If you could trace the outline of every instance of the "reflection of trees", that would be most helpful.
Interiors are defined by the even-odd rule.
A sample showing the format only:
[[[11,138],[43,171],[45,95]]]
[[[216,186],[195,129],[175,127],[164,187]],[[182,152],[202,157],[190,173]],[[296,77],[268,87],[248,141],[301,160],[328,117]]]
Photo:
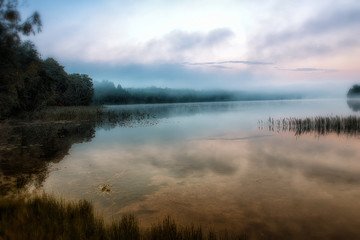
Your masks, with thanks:
[[[348,101],[347,99],[347,103],[349,107],[349,108],[355,112],[356,112],[360,111],[360,99],[349,99]]]
[[[117,126],[125,126],[132,127],[140,125],[153,125],[157,123],[156,119],[154,115],[140,109],[127,111],[105,111],[98,119],[95,117],[94,121],[64,122],[47,122],[38,123],[34,122],[10,124],[4,123],[0,124],[0,196],[13,192],[27,189],[31,186],[40,187],[47,175],[49,163],[55,163],[61,161],[68,152],[73,144],[91,140],[94,136],[95,132],[95,127],[110,128]]]
[[[12,191],[21,189],[28,185],[32,184],[39,188],[45,179],[48,172],[49,163],[61,161],[74,143],[80,143],[85,141],[89,141],[95,136],[94,124],[90,123],[74,124],[76,123],[58,123],[34,124],[30,123],[25,125],[15,126],[1,126],[0,147],[0,194],[6,194]]]

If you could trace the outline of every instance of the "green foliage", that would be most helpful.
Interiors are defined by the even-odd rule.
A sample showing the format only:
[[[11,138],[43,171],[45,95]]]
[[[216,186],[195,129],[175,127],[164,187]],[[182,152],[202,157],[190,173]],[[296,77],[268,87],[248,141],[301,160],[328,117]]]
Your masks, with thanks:
[[[358,84],[354,85],[349,89],[349,90],[347,94],[347,97],[352,98],[360,98],[360,85],[356,85]]]
[[[21,17],[19,12],[17,9],[18,4],[17,0],[0,0],[0,40],[1,48],[5,46],[6,48],[11,47],[19,44],[20,40],[20,34],[27,35],[34,34],[41,31],[42,24],[40,16],[38,12],[35,12],[23,22],[21,22]]]
[[[21,71],[21,86],[17,90],[17,97],[20,104],[14,109],[22,111],[32,111],[41,106],[46,106],[49,100],[53,94],[52,89],[52,83],[48,81],[40,75],[43,68],[43,63],[39,56],[34,44],[28,41],[23,43],[19,46],[17,51],[19,56],[18,58],[20,63]]]
[[[55,60],[51,58],[46,59],[45,61],[41,59],[35,45],[29,41],[22,42],[19,35],[25,35],[34,34],[40,31],[42,25],[40,15],[36,12],[22,22],[20,14],[17,8],[17,0],[0,0],[0,100],[0,119],[26,111],[33,111],[51,105],[88,105],[91,103],[93,94],[92,80],[86,75],[73,74],[69,75],[65,72],[63,67]]]
[[[92,101],[92,100],[94,93],[93,85],[92,80],[88,75],[82,74],[72,74],[68,76],[69,82],[68,80],[68,84],[69,84],[64,94],[64,105],[70,106],[73,105],[77,106],[82,105],[89,105]]]
[[[51,83],[51,89],[48,89],[52,92],[52,96],[49,100],[49,104],[47,105],[64,105],[63,102],[65,102],[65,97],[64,95],[69,85],[69,81],[68,76],[64,69],[64,67],[59,64],[55,59],[51,58],[47,58],[43,63],[43,67],[40,73],[41,76],[46,82]]]
[[[0,0],[0,82],[0,117],[7,115],[21,107],[21,101],[18,96],[20,89],[24,88],[24,82],[23,75],[27,70],[28,66],[32,65],[33,60],[37,58],[37,53],[32,46],[26,43],[21,44],[20,37],[21,34],[26,35],[41,31],[41,20],[39,14],[36,12],[23,22],[21,22],[21,17],[19,12],[17,9],[17,1],[13,0]]]

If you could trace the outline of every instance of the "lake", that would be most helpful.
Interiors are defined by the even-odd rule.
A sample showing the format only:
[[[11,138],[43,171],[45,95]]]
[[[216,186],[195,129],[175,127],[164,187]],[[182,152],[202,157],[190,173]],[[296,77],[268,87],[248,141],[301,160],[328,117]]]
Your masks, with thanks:
[[[194,223],[217,230],[226,229],[238,233],[246,233],[250,238],[325,239],[335,238],[348,239],[360,239],[360,136],[356,134],[320,134],[313,132],[299,135],[293,132],[267,128],[268,118],[281,119],[292,117],[341,116],[360,115],[345,99],[297,100],[143,105],[108,106],[109,110],[126,113],[129,117],[117,124],[84,122],[75,124],[70,122],[38,123],[1,127],[0,150],[1,155],[0,188],[2,196],[15,192],[44,192],[72,200],[87,199],[93,202],[98,213],[110,220],[118,217],[125,213],[135,213],[142,226],[148,226],[169,215],[182,224]]]

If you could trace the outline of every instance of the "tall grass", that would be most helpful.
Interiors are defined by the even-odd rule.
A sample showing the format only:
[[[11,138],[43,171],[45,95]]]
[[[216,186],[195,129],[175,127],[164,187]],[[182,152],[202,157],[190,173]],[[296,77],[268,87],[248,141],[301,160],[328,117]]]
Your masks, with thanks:
[[[145,111],[134,111],[122,109],[123,110],[118,110],[101,106],[72,106],[68,107],[49,107],[39,110],[35,112],[24,114],[18,117],[14,120],[37,121],[45,122],[64,121],[69,121],[74,122],[83,121],[87,121],[95,123],[97,125],[107,124],[108,125],[127,125],[130,123],[135,123],[145,124],[150,119],[154,120],[156,117],[155,115]]]
[[[92,120],[96,120],[100,119],[104,117],[104,107],[100,106],[70,106],[68,107],[48,107],[34,112],[28,113],[20,117],[25,120],[31,120],[52,121],[75,121]]]
[[[133,215],[123,215],[119,220],[109,223],[105,223],[103,219],[95,214],[93,206],[90,202],[83,200],[76,202],[66,202],[47,195],[43,195],[26,199],[22,198],[8,199],[0,199],[0,239],[72,239],[113,239],[136,240],[201,240],[210,239],[208,240],[246,239],[246,236],[239,237],[231,236],[227,233],[220,234],[210,230],[205,233],[200,226],[196,228],[194,225],[182,226],[169,217],[148,228],[140,228],[139,220]]]
[[[134,111],[127,109],[118,110],[101,106],[70,106],[68,107],[47,107],[33,112],[21,113],[11,119],[4,120],[3,123],[10,121],[17,124],[22,123],[34,122],[40,121],[40,123],[53,122],[81,122],[85,121],[93,123],[97,126],[105,125],[110,126],[114,126],[118,125],[123,126],[133,126],[134,124],[141,125],[153,125],[157,123],[155,114],[151,114],[147,111]]]
[[[360,133],[360,116],[346,116],[348,117],[336,116],[332,117],[328,116],[328,117],[299,118],[293,118],[277,119],[269,118],[266,124],[268,129],[271,131],[288,131],[295,132],[296,135],[300,135],[306,133],[316,133],[320,135],[323,135],[331,133],[350,135],[356,135]],[[261,123],[261,127],[265,127],[263,123]]]

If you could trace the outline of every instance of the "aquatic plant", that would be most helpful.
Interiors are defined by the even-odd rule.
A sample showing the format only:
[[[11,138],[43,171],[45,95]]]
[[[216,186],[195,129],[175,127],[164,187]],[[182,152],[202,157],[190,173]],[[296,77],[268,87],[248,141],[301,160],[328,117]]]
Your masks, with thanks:
[[[99,190],[104,193],[111,193],[112,191],[109,184],[103,184],[99,186]]]
[[[293,118],[275,119],[270,117],[267,122],[259,121],[259,128],[266,128],[270,131],[286,131],[295,132],[295,135],[299,135],[307,133],[315,133],[319,135],[323,135],[331,133],[350,135],[356,135],[360,133],[360,116],[349,116],[345,117],[339,116],[330,116],[324,117],[318,116],[320,117],[304,118]]]

